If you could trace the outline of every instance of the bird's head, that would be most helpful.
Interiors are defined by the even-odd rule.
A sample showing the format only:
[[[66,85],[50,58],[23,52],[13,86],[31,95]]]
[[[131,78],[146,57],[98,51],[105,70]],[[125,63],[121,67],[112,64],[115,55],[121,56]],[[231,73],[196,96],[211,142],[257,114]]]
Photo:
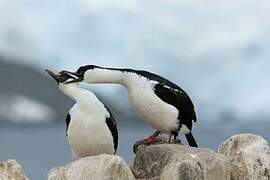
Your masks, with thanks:
[[[75,80],[77,78],[75,77],[70,74],[63,71],[62,71],[57,74],[56,74],[51,71],[47,69],[46,68],[46,72],[56,81],[58,85],[64,85],[71,81]]]
[[[94,65],[85,65],[87,66],[82,66],[78,68],[75,72],[67,71],[61,71],[63,72],[76,77],[76,78],[72,80],[65,83],[66,84],[77,82],[79,82],[86,81],[84,82],[91,83],[96,82],[96,79],[97,71],[95,70],[102,69],[104,68]]]

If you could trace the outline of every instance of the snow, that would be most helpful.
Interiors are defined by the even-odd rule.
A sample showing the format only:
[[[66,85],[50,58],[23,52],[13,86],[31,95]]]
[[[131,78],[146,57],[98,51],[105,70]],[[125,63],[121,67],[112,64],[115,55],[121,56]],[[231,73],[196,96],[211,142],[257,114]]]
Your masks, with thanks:
[[[53,120],[55,116],[55,112],[48,106],[36,100],[21,95],[3,96],[4,95],[0,96],[0,119],[6,119],[12,122],[17,123],[34,123],[49,122]]]
[[[24,2],[17,0],[0,0],[0,53],[9,56],[25,57],[25,62],[31,64],[35,63],[50,66],[55,69],[68,69],[73,70],[83,64],[93,64],[117,67],[130,67],[150,70],[168,78],[180,85],[191,95],[198,113],[198,119],[204,119],[208,121],[217,121],[223,118],[226,119],[228,114],[241,122],[252,121],[262,121],[270,118],[270,94],[269,72],[270,63],[269,59],[270,21],[270,1],[264,0],[259,2],[252,0],[229,0],[225,1],[195,0],[185,1],[169,0],[155,0],[143,1],[128,0],[124,1],[116,0],[96,0],[90,1],[86,0],[70,1],[31,0]],[[114,87],[106,86],[105,91],[103,87],[97,90],[102,90],[107,98],[118,96],[122,100],[117,105],[124,109],[126,108],[127,100],[122,91]]]

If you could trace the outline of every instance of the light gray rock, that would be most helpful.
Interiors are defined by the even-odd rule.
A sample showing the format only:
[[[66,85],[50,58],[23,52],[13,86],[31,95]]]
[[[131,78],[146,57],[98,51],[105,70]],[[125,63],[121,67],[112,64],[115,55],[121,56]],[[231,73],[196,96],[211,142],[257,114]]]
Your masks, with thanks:
[[[94,156],[82,158],[72,162],[65,166],[61,167],[54,168],[49,172],[48,176],[48,180],[136,180],[130,169],[123,159],[117,156],[111,155],[100,155],[98,156]]]
[[[225,155],[230,162],[231,170],[231,180],[270,180],[270,150],[268,142],[260,136],[255,135],[251,134],[238,134],[240,135],[235,135],[230,138],[223,143],[219,148],[218,152]]]
[[[229,164],[224,155],[218,154],[208,149],[200,148],[194,148],[183,145],[175,144],[154,144],[156,145],[143,146],[139,146],[137,150],[136,157],[132,168],[134,173],[138,179],[157,180],[188,180],[230,180]]]
[[[0,162],[0,180],[29,180],[27,176],[26,176],[22,167],[18,162],[12,159],[9,160]]]

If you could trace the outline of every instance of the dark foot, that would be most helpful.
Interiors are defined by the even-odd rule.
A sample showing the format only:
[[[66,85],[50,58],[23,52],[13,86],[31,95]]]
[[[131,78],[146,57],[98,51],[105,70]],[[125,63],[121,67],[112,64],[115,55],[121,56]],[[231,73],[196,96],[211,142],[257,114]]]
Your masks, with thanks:
[[[180,139],[176,139],[172,142],[175,144],[182,144],[181,140]]]
[[[180,139],[175,139],[170,141],[166,141],[163,143],[172,144],[182,144]]]
[[[164,143],[180,144],[181,144],[181,140],[179,139],[177,139],[177,135],[176,135],[172,133],[171,132],[168,139],[169,140]],[[172,141],[172,137],[173,135],[173,139]]]

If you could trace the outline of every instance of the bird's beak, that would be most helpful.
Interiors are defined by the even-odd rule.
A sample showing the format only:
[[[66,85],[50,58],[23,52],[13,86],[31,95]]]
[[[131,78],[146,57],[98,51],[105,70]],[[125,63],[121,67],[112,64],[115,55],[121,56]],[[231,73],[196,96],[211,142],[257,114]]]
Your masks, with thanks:
[[[68,84],[72,83],[79,82],[83,81],[83,77],[79,74],[76,72],[72,72],[64,70],[65,71],[61,71],[63,72],[73,76],[76,76],[78,78],[74,78],[74,80],[69,81],[64,83],[64,84]]]
[[[60,76],[55,74],[51,71],[47,69],[45,71],[52,77],[56,80],[57,83],[61,82],[60,81]]]

